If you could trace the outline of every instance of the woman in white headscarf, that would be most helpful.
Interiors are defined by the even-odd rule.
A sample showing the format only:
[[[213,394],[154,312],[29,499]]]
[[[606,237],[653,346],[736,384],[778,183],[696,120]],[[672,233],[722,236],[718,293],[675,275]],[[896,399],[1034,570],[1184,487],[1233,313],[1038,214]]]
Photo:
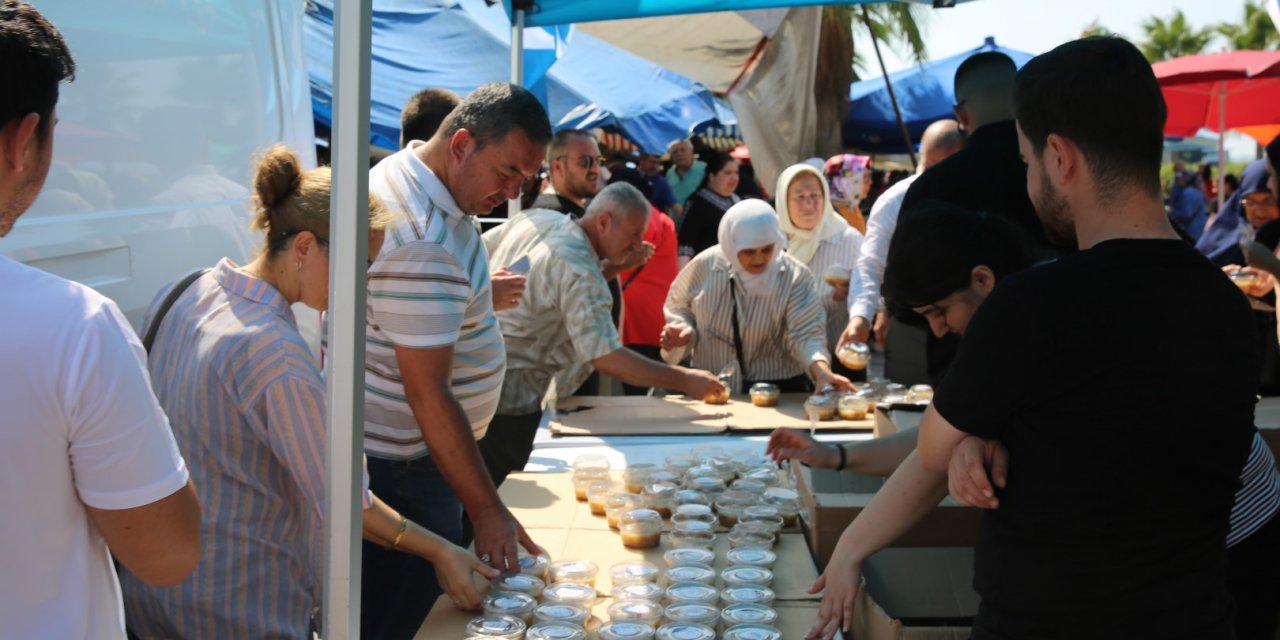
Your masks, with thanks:
[[[663,358],[670,363],[682,362],[688,356],[693,367],[719,373],[732,366],[734,391],[741,393],[757,382],[772,382],[786,392],[809,391],[829,384],[841,389],[853,388],[848,379],[832,372],[830,354],[826,345],[825,316],[812,274],[799,260],[783,252],[788,243],[779,226],[777,214],[767,203],[755,199],[742,201],[726,211],[718,230],[719,245],[703,250],[681,271],[670,289],[664,309],[667,320],[662,336]]]
[[[828,185],[821,172],[806,163],[792,165],[782,173],[777,183],[777,212],[780,229],[789,241],[787,253],[807,265],[816,280],[817,292],[826,313],[827,348],[834,350],[849,319],[849,301],[855,298],[857,291],[850,291],[850,286],[857,287],[857,281],[851,277],[864,240],[862,233],[850,226],[832,207]],[[851,373],[835,362],[834,370],[852,377]]]

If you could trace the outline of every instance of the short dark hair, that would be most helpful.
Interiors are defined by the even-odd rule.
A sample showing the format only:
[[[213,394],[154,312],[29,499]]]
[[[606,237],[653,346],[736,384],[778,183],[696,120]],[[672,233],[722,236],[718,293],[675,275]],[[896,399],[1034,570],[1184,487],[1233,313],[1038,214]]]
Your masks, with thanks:
[[[882,289],[887,304],[897,313],[934,303],[969,286],[972,268],[982,265],[989,267],[998,280],[1030,266],[1033,254],[1032,243],[1022,229],[1004,217],[982,213],[930,199],[915,205],[900,220],[891,240]]]
[[[405,103],[401,113],[401,138],[406,143],[412,140],[430,140],[449,114],[460,104],[461,98],[451,91],[441,88],[427,88],[416,93]]]
[[[1042,152],[1051,133],[1063,136],[1080,147],[1104,202],[1125,184],[1136,187],[1157,196],[1161,190],[1159,173],[1163,148],[1163,131],[1167,115],[1166,104],[1150,64],[1136,47],[1123,39],[1112,37],[1091,37],[1066,43],[1029,61],[1016,76],[1014,91],[1016,120],[1038,156]]]
[[[988,51],[975,54],[965,59],[956,70],[953,80],[953,90],[958,96],[960,88],[970,75],[981,70],[993,69],[1006,70],[1011,74],[1016,73],[1017,67],[1013,60],[1006,54],[994,51]]]
[[[41,117],[36,132],[42,141],[50,132],[52,114],[58,99],[60,82],[74,79],[75,63],[62,36],[56,27],[31,5],[17,0],[0,0],[0,79],[0,127],[34,112]]]
[[[564,154],[567,148],[570,139],[575,138],[586,138],[595,141],[595,136],[588,131],[580,129],[563,129],[555,133],[548,146],[546,159],[548,166],[557,158]]]
[[[520,130],[532,141],[539,144],[546,144],[552,139],[552,130],[546,111],[534,95],[525,88],[509,83],[489,83],[479,87],[466,97],[445,119],[436,135],[450,137],[462,129],[468,130],[476,141],[477,149],[500,140],[513,131]]]

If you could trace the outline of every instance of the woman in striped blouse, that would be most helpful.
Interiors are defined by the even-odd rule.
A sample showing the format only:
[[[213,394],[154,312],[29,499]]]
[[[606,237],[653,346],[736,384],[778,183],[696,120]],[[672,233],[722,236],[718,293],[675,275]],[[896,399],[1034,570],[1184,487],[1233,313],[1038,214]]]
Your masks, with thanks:
[[[202,529],[203,555],[197,570],[186,581],[170,587],[149,586],[125,572],[121,577],[128,624],[140,638],[311,638],[312,619],[319,604],[324,565],[323,526],[325,451],[325,386],[309,348],[297,330],[290,305],[300,302],[319,311],[328,307],[329,168],[304,172],[295,153],[276,145],[259,160],[254,179],[256,213],[253,225],[266,234],[265,247],[251,263],[242,267],[225,258],[185,288],[162,318],[154,317],[174,284],[159,293],[145,324],[161,323],[148,359],[153,385],[198,487],[205,518]],[[365,538],[432,560],[444,588],[461,606],[474,607],[480,603],[470,577],[473,570],[491,578],[497,573],[466,551],[409,521],[366,491],[363,524]],[[370,256],[376,256],[391,215],[372,197],[370,203]]]
[[[739,394],[757,382],[773,382],[785,392],[809,391],[829,384],[841,389],[853,389],[849,379],[832,373],[826,341],[825,314],[809,269],[797,259],[783,252],[787,242],[779,227],[776,212],[765,202],[753,199],[740,202],[729,209],[718,226],[718,244],[701,252],[679,273],[669,292],[664,309],[667,321],[661,339],[665,361],[679,363],[689,354],[692,367],[719,373],[732,364]]]
[[[777,183],[777,211],[780,228],[788,239],[787,253],[806,265],[816,280],[817,292],[826,313],[826,342],[828,349],[834,350],[849,319],[849,304],[857,295],[857,290],[851,291],[850,285],[857,287],[859,283],[851,278],[864,240],[863,234],[848,224],[832,207],[827,181],[817,169],[807,164],[796,164],[784,170]],[[866,371],[851,372],[837,362],[832,365],[836,371],[853,379],[865,379]],[[828,278],[828,270],[839,271]]]

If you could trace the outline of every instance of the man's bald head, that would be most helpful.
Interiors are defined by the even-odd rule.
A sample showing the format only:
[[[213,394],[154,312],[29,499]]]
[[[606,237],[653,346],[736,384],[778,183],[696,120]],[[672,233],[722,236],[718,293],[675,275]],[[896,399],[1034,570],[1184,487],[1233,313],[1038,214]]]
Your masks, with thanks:
[[[995,52],[983,52],[967,58],[957,70],[954,81],[954,90],[956,98],[955,113],[964,129],[971,132],[987,124],[1014,119],[1013,102],[1013,86],[1017,71],[1015,63],[1006,54]]]
[[[937,164],[962,148],[964,144],[964,137],[958,121],[951,119],[944,119],[932,123],[925,131],[921,140],[921,170],[927,169]]]

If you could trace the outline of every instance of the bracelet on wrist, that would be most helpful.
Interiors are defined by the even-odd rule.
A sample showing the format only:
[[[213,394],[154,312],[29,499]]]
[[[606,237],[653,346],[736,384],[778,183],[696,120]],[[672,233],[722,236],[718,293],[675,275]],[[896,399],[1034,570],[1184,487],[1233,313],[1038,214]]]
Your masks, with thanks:
[[[397,533],[392,543],[388,549],[393,551],[398,548],[406,532],[408,526],[408,522],[407,518],[402,516],[401,522]]]
[[[837,443],[836,446],[839,452],[839,462],[835,469],[837,471],[843,471],[846,467],[847,463],[845,447],[843,443]]]

